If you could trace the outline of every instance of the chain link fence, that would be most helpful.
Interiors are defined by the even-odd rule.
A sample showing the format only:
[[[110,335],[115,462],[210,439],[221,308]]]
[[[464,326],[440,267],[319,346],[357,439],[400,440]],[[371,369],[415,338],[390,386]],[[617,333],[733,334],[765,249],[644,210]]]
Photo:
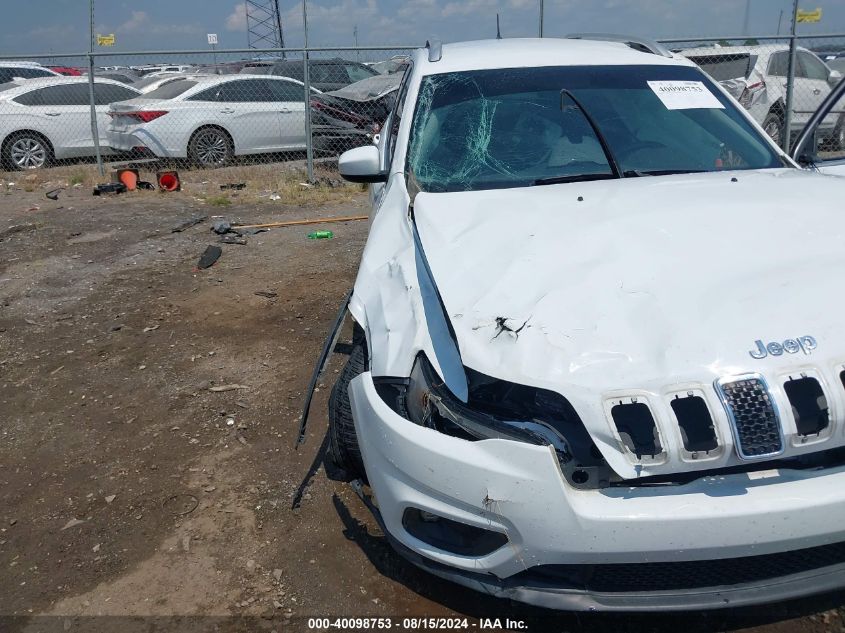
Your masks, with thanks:
[[[670,49],[687,57],[696,63],[734,97],[779,145],[788,150],[808,121],[845,73],[845,35],[826,35],[822,36],[799,36],[795,38],[771,36],[732,39],[718,38],[663,41]],[[842,107],[837,107],[823,121],[816,136],[817,149],[827,157],[845,156],[845,114]]]
[[[232,166],[301,169],[308,180],[336,174],[336,157],[347,149],[371,142],[393,105],[412,47],[372,47],[368,48],[331,48],[130,53],[31,57],[0,62],[0,132],[3,178],[9,180],[13,171],[96,165],[98,153],[106,163],[147,164],[152,169],[176,168],[190,170]],[[698,63],[712,78],[721,83],[776,141],[786,148],[845,71],[845,34],[794,38],[772,36],[736,39],[708,38],[662,41],[666,46]],[[845,156],[845,115],[839,107],[824,122],[816,139],[819,152]],[[93,82],[88,75],[89,57],[95,69]]]

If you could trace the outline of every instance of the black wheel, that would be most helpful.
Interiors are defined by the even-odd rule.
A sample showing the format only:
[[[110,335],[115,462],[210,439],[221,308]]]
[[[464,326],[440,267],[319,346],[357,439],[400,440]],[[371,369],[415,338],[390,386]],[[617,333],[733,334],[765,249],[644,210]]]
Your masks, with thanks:
[[[782,140],[784,123],[780,115],[775,112],[770,112],[765,119],[762,126],[764,130],[769,136],[779,147],[782,146]]]
[[[362,336],[354,336],[352,349],[346,364],[332,390],[329,401],[329,422],[330,444],[329,453],[334,464],[344,470],[351,479],[366,476],[352,416],[348,390],[351,380],[366,370],[367,362],[366,342]],[[356,325],[356,334],[359,329]]]
[[[222,128],[208,127],[199,130],[193,135],[189,143],[188,150],[189,159],[201,167],[219,167],[224,166],[231,162],[234,156],[234,146],[231,138]]]
[[[24,131],[15,133],[9,136],[3,147],[3,160],[14,170],[29,170],[44,167],[50,164],[53,159],[52,147],[45,137],[37,133]]]

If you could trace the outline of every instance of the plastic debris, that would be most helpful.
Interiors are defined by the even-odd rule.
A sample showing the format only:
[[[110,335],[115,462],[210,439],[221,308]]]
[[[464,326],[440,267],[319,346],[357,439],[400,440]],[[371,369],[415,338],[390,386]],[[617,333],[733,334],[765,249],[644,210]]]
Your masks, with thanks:
[[[215,264],[222,254],[222,250],[219,246],[209,245],[204,251],[197,264],[197,268],[201,270],[206,269]]]

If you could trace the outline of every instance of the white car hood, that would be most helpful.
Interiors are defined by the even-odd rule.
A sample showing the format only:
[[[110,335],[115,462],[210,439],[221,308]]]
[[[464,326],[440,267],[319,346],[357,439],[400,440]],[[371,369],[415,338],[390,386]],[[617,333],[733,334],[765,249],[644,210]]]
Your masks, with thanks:
[[[417,195],[413,208],[425,253],[455,333],[464,365],[499,379],[553,389],[569,398],[582,415],[585,406],[601,419],[601,400],[616,391],[662,394],[671,386],[693,383],[707,386],[720,376],[831,359],[845,359],[845,332],[838,281],[845,272],[845,180],[787,169],[761,172],[725,172],[576,183],[520,189]],[[789,354],[757,360],[748,355],[758,341],[781,341],[810,335],[819,342],[812,356]],[[584,420],[589,429],[612,445],[607,420]]]

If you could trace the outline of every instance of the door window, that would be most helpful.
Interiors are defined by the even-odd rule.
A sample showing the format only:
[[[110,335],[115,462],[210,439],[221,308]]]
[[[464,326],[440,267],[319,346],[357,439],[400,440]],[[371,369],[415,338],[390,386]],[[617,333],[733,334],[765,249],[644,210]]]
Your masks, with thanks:
[[[798,56],[803,72],[802,76],[811,79],[824,81],[828,81],[829,72],[827,67],[813,54],[803,51],[799,51]]]
[[[218,96],[218,100],[224,102],[238,102],[242,103],[253,102],[269,102],[275,100],[272,89],[268,85],[268,81],[261,79],[247,79],[227,82],[220,87],[220,91]]]
[[[779,51],[772,55],[769,62],[768,73],[770,76],[785,77],[788,75],[788,51]]]
[[[136,92],[126,87],[108,84],[95,84],[95,101],[97,105],[106,105],[122,101],[133,99],[140,95]]]
[[[353,83],[373,76],[375,73],[365,66],[356,64],[348,64],[346,67],[346,71],[349,77],[349,81]]]
[[[284,81],[271,81],[270,86],[273,93],[273,101],[288,102],[293,102],[304,103],[304,86]]]

